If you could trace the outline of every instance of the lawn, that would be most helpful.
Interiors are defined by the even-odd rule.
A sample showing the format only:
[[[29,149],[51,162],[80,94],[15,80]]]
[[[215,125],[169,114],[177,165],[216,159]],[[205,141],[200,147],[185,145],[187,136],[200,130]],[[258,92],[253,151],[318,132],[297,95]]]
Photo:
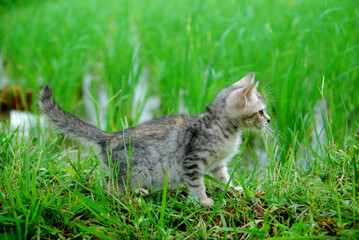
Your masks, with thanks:
[[[198,208],[191,202],[183,185],[179,189],[154,192],[138,201],[130,192],[121,198],[108,195],[101,185],[106,177],[91,146],[70,140],[50,129],[40,120],[28,128],[23,125],[13,128],[9,119],[1,123],[0,152],[0,239],[73,239],[77,238],[112,239],[122,238],[207,239],[229,238],[244,239],[327,239],[332,238],[359,239],[359,204],[357,198],[359,187],[359,25],[359,2],[347,0],[339,1],[245,1],[229,1],[99,0],[75,1],[9,0],[0,2],[0,52],[2,63],[0,74],[2,92],[16,89],[23,102],[31,91],[29,103],[23,105],[24,110],[37,116],[40,112],[36,103],[40,87],[47,83],[53,88],[55,98],[63,108],[108,131],[115,131],[142,122],[150,104],[157,106],[150,112],[152,117],[179,113],[200,114],[218,92],[249,72],[255,72],[259,87],[267,101],[269,114],[272,119],[271,128],[267,133],[245,132],[243,150],[230,164],[235,182],[245,188],[244,193],[222,190],[211,176],[206,176],[207,193],[217,204],[212,208]]]

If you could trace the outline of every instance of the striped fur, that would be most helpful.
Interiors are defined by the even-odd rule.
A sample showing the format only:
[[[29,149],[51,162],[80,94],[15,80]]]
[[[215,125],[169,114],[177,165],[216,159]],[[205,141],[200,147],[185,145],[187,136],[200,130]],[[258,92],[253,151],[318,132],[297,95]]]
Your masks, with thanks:
[[[133,127],[116,132],[105,132],[92,125],[86,123],[75,116],[65,111],[55,103],[50,87],[46,86],[41,90],[39,104],[43,113],[59,131],[79,140],[87,141],[98,146],[104,163],[105,167],[118,176],[119,191],[123,191],[127,182],[128,168],[132,176],[129,180],[129,188],[139,188],[140,192],[147,193],[146,189],[160,189],[163,185],[166,173],[168,170],[168,183],[170,187],[175,188],[182,182],[186,183],[190,195],[194,196],[204,206],[213,205],[213,200],[206,195],[203,177],[206,172],[210,172],[213,176],[226,184],[229,180],[229,175],[227,169],[227,162],[233,157],[241,143],[240,131],[244,128],[263,128],[271,121],[265,111],[266,105],[262,97],[256,90],[257,84],[254,80],[254,74],[251,73],[229,87],[222,90],[208,107],[206,111],[198,116],[176,115],[162,117]],[[133,149],[128,166],[127,160],[129,148]]]

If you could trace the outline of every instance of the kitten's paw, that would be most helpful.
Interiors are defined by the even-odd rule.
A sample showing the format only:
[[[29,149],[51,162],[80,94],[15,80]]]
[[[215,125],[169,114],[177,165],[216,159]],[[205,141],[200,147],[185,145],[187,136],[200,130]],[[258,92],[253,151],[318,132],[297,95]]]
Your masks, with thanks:
[[[200,204],[205,207],[212,206],[214,205],[214,200],[210,198],[207,198],[202,200],[201,199]]]
[[[148,190],[147,190],[143,188],[138,188],[135,190],[135,194],[139,194],[143,196],[147,196],[149,194]]]
[[[233,188],[233,189],[240,193],[243,193],[244,191],[242,187],[238,186],[234,187]]]

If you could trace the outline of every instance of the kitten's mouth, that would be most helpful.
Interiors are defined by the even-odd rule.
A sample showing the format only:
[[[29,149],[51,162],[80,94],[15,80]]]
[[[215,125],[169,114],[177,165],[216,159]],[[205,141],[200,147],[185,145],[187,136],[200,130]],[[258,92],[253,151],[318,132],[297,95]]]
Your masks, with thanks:
[[[266,128],[269,124],[258,124],[260,125],[256,125],[254,126],[258,129],[262,129]]]
[[[260,130],[264,129],[266,126],[267,125],[255,125],[256,128]]]

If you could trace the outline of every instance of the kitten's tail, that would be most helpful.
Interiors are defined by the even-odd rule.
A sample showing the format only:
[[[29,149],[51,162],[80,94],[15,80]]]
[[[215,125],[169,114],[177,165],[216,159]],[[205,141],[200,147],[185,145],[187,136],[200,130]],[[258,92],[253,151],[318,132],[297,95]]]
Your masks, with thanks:
[[[106,141],[106,137],[105,132],[96,127],[81,120],[77,117],[63,110],[60,106],[56,104],[53,97],[51,88],[46,84],[45,87],[41,90],[40,94],[40,98],[38,102],[43,114],[49,119],[56,128],[56,129],[72,138],[90,141],[97,144],[102,144]]]

